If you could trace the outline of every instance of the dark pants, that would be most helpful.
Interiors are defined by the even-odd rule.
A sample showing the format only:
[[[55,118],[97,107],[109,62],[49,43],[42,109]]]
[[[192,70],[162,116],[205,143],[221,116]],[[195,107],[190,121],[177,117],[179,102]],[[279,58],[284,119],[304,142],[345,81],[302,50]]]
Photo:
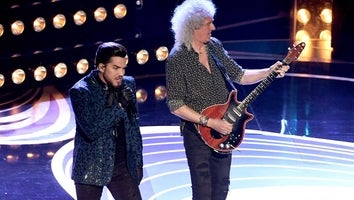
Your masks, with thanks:
[[[115,166],[113,176],[111,182],[107,186],[108,190],[110,191],[115,200],[141,200],[142,198],[137,184],[133,180],[128,172],[127,168],[125,163],[121,163]],[[76,184],[77,200],[100,200],[103,189],[103,187],[94,186],[90,185]]]
[[[230,180],[229,181],[231,162],[232,153],[226,154],[221,154],[216,152],[204,143],[201,138],[195,126],[191,123],[187,123],[181,127],[183,136],[184,144],[185,149],[189,167],[192,185],[193,200],[225,200],[227,196],[229,188]]]
[[[127,168],[126,157],[126,151],[125,147],[126,145],[124,132],[120,131],[119,135],[117,137],[116,152],[113,175],[110,183],[106,186],[111,193],[115,200],[140,200],[142,199],[139,188],[136,182],[132,178]],[[99,187],[90,185],[76,184],[77,200],[100,200],[103,189],[103,187]]]

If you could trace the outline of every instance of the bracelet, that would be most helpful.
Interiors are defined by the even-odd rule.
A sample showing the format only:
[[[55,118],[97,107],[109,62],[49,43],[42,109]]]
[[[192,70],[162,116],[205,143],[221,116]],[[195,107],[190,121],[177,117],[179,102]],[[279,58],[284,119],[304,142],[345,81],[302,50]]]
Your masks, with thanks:
[[[207,125],[209,118],[209,117],[202,115],[201,116],[199,119],[199,120],[198,124],[203,126],[207,126]]]

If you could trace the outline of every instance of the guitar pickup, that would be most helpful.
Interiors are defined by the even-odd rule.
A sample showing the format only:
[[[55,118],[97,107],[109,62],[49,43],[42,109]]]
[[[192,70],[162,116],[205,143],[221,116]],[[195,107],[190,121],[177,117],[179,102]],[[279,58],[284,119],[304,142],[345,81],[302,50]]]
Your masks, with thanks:
[[[237,109],[237,107],[235,107],[231,110],[239,117],[241,117],[242,113],[238,111],[240,110]]]
[[[227,116],[233,123],[236,122],[236,118],[229,113],[227,113]]]

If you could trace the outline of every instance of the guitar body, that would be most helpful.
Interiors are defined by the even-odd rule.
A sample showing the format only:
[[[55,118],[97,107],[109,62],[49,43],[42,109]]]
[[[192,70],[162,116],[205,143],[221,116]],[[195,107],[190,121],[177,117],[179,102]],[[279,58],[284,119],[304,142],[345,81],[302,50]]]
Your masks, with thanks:
[[[217,118],[225,120],[233,124],[233,128],[232,132],[228,135],[223,135],[208,127],[198,125],[198,129],[204,142],[210,147],[219,153],[229,153],[240,145],[244,137],[245,133],[245,128],[247,123],[254,118],[253,114],[249,113],[246,108],[242,108],[241,103],[237,99],[237,91],[233,90],[229,95],[228,101],[223,104],[217,104],[209,107],[203,110],[202,114],[211,118]]]

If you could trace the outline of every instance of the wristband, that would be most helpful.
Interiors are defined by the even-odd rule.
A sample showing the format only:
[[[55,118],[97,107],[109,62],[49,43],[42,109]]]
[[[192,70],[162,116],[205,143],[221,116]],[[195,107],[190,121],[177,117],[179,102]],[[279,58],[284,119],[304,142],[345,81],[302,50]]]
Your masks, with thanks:
[[[207,126],[207,125],[209,118],[209,117],[202,115],[201,116],[199,119],[199,120],[198,124],[203,126]]]

